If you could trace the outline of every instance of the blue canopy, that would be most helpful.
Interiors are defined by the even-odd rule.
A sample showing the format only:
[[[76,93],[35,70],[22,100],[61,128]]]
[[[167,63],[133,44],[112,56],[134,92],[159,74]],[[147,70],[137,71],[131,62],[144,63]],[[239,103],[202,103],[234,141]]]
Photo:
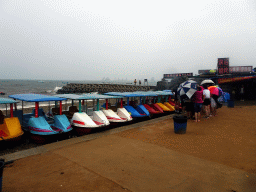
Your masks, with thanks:
[[[39,94],[17,94],[15,95],[9,95],[9,97],[15,99],[23,101],[32,102],[36,102],[53,101],[58,101],[67,100],[66,98],[62,98],[54,96],[45,95]]]
[[[56,94],[58,95],[54,95],[57,97],[69,99],[76,100],[82,100],[83,99],[81,95],[71,94]]]
[[[59,95],[54,95],[61,98],[65,98],[75,100],[84,100],[99,99],[104,99],[119,98],[123,98],[120,96],[112,96],[108,95],[94,94],[84,94],[80,95],[72,94],[57,94]]]
[[[156,94],[165,95],[173,95],[173,93],[172,92],[160,91],[155,91]]]
[[[158,91],[148,91],[148,93],[153,93],[157,95],[158,96],[164,96],[169,95],[173,95],[173,93],[172,92]]]
[[[158,95],[153,92],[148,92],[136,91],[138,92],[134,92],[132,93],[138,94],[142,96],[156,96]]]
[[[0,104],[6,104],[17,103],[17,101],[13,100],[14,99],[4,98],[0,98]]]
[[[109,95],[117,96],[128,97],[137,97],[144,96],[139,94],[140,93],[126,92],[121,92],[123,93],[119,92],[109,92],[104,94]]]
[[[119,96],[102,95],[100,94],[84,94],[80,96],[84,97],[82,98],[87,100],[90,99],[104,99],[119,98],[123,98]]]

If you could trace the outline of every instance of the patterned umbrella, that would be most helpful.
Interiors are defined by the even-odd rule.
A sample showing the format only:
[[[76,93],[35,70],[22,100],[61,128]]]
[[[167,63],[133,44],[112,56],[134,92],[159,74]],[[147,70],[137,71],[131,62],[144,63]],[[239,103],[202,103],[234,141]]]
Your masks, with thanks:
[[[219,96],[219,89],[215,86],[211,86],[207,88],[210,90],[210,93],[215,95]]]
[[[178,89],[177,91],[180,96],[181,97],[190,99],[197,90],[197,82],[192,80],[187,80],[189,81],[186,81],[179,85]]]

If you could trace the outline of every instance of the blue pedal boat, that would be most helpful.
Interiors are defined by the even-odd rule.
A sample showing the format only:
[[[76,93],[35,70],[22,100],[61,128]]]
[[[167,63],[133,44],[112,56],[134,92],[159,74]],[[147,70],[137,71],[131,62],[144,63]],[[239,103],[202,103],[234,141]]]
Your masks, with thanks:
[[[151,116],[153,115],[160,114],[161,112],[156,110],[152,107],[148,104],[151,104],[148,102],[152,99],[149,98],[153,97],[157,97],[158,95],[152,92],[138,91],[134,92],[132,92],[136,94],[143,95],[140,98],[140,105],[143,105],[149,112]]]
[[[127,98],[127,105],[123,107],[130,113],[132,114],[130,115],[134,118],[136,118],[149,117],[150,115],[149,111],[141,104],[137,105],[135,108],[132,106],[130,104],[129,98],[132,97],[142,97],[143,95],[137,93],[129,92],[122,92],[124,93],[118,92],[109,92],[104,94],[109,95],[118,96],[122,96],[126,98]]]
[[[24,130],[25,131],[27,131],[31,133],[31,138],[37,142],[39,143],[43,143],[47,138],[47,136],[68,133],[72,130],[71,124],[66,116],[62,114],[62,101],[67,99],[53,96],[38,94],[18,94],[14,95],[11,95],[8,97],[18,100],[22,101],[22,110],[18,110],[14,111],[14,116],[18,117],[21,123]],[[58,102],[59,100],[60,111],[59,115],[56,115],[52,118],[47,118],[44,112],[43,109],[39,108],[39,102],[45,102],[47,101],[53,101]],[[26,102],[35,102],[35,109],[33,109],[32,113],[27,114],[23,114],[23,104],[24,100]]]

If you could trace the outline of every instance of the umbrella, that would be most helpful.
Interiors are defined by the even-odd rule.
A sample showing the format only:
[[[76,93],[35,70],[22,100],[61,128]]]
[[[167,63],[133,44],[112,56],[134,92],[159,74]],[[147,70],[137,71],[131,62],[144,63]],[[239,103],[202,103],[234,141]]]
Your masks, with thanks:
[[[218,88],[219,92],[219,96],[222,96],[224,94],[223,90],[219,87]]]
[[[214,82],[212,80],[208,79],[204,80],[201,82],[201,85],[206,84],[214,84]]]
[[[216,95],[218,96],[219,94],[219,89],[215,86],[211,86],[207,88],[209,89],[211,94]]]
[[[197,90],[197,82],[192,80],[187,80],[189,81],[186,81],[179,85],[178,89],[177,90],[177,91],[181,98],[182,97],[186,98],[186,97],[190,99]]]

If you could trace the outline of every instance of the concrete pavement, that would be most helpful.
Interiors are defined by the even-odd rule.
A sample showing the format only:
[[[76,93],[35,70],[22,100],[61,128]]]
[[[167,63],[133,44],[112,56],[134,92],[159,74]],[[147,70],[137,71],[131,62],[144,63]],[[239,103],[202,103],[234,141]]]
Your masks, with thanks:
[[[224,191],[256,191],[256,175],[220,164],[198,158],[178,152],[156,145],[129,138],[123,138],[114,134],[120,131],[135,128],[148,123],[152,123],[161,119],[155,119],[147,122],[143,122],[137,125],[132,125],[105,132],[77,138],[50,144],[44,146],[5,156],[7,160],[22,158],[24,165],[27,159],[35,157],[35,163],[26,165],[27,169],[20,170],[18,165],[14,169],[17,178],[21,171],[26,171],[27,176],[22,181],[21,185],[25,182],[30,182],[31,188],[36,190],[40,185],[40,191],[44,191],[43,179],[40,183],[40,178],[44,177],[45,180],[54,181],[59,184],[64,183],[66,187],[64,191],[75,189],[74,183],[94,182],[92,178],[101,178],[100,183],[109,182],[103,186],[107,188],[98,188],[98,191],[117,191],[121,190],[140,191]],[[71,183],[64,179],[60,181],[53,175],[62,170],[62,168],[69,173],[68,178],[75,180]],[[110,186],[110,181],[119,186]],[[25,156],[40,154],[40,155],[29,157]],[[14,179],[10,175],[5,178]],[[4,189],[8,191],[7,187],[4,183]],[[34,184],[30,179],[35,178]],[[10,172],[7,169],[8,174],[15,174]],[[43,162],[50,164],[42,165]],[[169,117],[161,117],[164,119]],[[105,178],[104,182],[102,178]]]

